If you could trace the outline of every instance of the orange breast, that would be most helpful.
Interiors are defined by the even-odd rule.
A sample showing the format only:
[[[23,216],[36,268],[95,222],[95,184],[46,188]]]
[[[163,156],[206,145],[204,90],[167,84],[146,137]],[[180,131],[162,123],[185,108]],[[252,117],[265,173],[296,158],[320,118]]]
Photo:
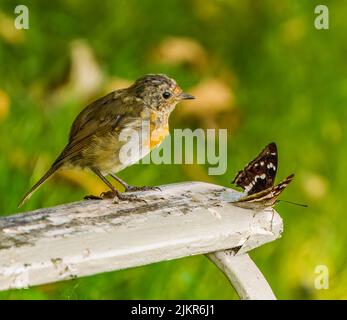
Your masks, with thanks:
[[[149,146],[151,150],[161,143],[169,133],[169,129],[167,125],[166,127],[161,128],[157,128],[151,131]]]
[[[152,112],[150,116],[150,140],[148,143],[148,145],[150,149],[151,150],[160,144],[165,138],[169,133],[169,129],[168,124],[167,117],[164,118],[160,113],[156,112]]]

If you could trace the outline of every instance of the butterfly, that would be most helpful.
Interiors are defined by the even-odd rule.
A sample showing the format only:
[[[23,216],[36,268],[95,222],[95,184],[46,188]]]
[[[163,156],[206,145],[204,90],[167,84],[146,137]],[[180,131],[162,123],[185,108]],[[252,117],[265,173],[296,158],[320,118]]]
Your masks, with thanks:
[[[278,164],[278,158],[277,147],[275,143],[270,143],[265,147],[255,159],[246,165],[244,169],[238,172],[232,183],[242,188],[247,195],[233,202],[234,205],[244,208],[251,209],[263,209],[267,207],[271,207],[275,205],[279,196],[282,192],[294,178],[294,174],[290,175],[278,184],[274,185]]]

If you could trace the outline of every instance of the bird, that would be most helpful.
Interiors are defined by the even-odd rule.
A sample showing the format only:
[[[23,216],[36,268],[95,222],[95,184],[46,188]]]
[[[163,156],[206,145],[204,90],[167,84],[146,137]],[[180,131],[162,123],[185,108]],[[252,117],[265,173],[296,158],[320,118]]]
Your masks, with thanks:
[[[124,187],[126,192],[133,191],[149,190],[154,188],[146,186],[142,187],[131,186],[117,176],[118,172],[140,160],[154,148],[158,146],[169,133],[169,117],[177,104],[184,100],[196,98],[190,94],[183,92],[175,80],[163,74],[148,74],[139,78],[129,87],[113,91],[86,106],[77,116],[72,124],[67,144],[48,170],[31,188],[23,197],[17,207],[22,206],[41,185],[57,171],[74,168],[88,169],[98,176],[108,187],[110,191],[101,194],[100,198],[113,196],[115,200],[130,200],[125,194],[118,191],[105,177],[109,175],[120,183]],[[143,132],[144,123],[148,123],[150,135],[142,143],[143,149],[129,157],[125,156],[124,148],[129,142],[125,141],[124,136],[135,133],[141,136]]]

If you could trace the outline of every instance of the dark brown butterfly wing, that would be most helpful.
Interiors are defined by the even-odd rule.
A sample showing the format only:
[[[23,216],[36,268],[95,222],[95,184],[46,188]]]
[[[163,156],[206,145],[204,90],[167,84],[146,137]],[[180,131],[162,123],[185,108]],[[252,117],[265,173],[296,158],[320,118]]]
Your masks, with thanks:
[[[261,209],[275,205],[279,196],[282,192],[294,178],[294,174],[292,174],[278,184],[274,186],[270,187],[255,194],[245,196],[239,200],[234,202],[235,205],[243,208],[256,209]]]
[[[232,183],[233,183],[240,187],[249,195],[257,193],[273,186],[275,179],[277,171],[278,160],[277,147],[275,143],[271,143],[266,146],[254,160],[247,164],[243,170],[239,171]]]

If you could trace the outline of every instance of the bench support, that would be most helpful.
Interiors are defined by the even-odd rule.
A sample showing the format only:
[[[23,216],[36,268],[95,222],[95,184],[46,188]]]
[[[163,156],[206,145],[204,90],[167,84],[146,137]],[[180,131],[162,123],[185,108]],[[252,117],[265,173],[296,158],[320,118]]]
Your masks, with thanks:
[[[218,268],[224,273],[229,280],[241,299],[244,300],[275,300],[276,298],[269,285],[261,272],[249,256],[248,254],[245,254],[234,256],[232,250],[226,250],[208,254],[208,258],[215,263]]]

